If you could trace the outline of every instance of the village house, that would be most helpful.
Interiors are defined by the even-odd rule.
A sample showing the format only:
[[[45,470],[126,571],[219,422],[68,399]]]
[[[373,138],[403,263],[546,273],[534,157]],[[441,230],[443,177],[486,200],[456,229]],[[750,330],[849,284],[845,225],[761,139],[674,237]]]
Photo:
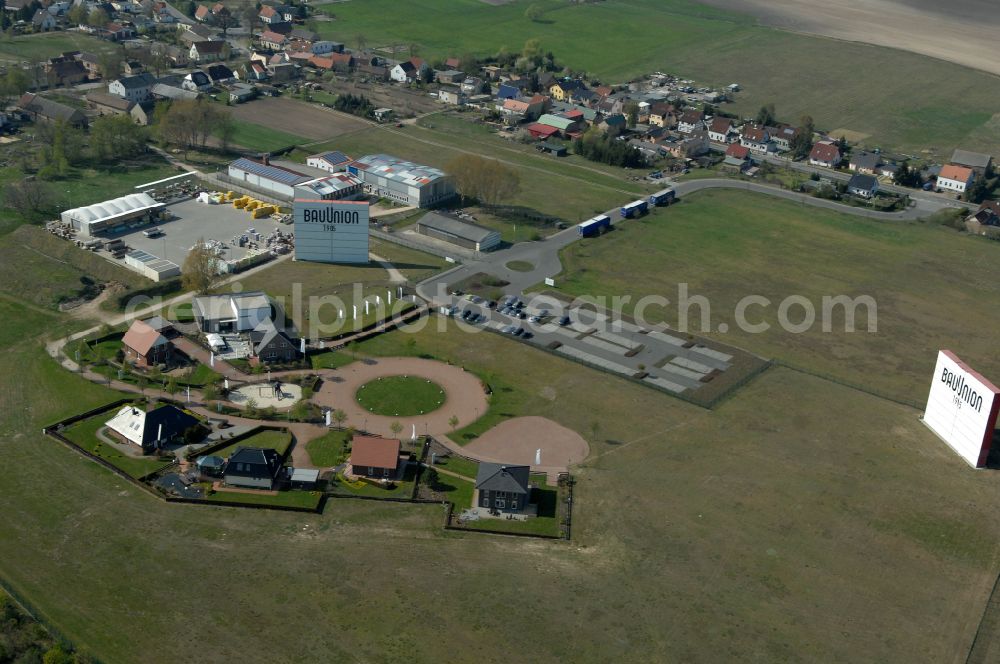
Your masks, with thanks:
[[[830,168],[835,168],[840,164],[842,157],[840,150],[837,144],[832,141],[820,141],[814,145],[809,155],[809,165],[820,166]]]
[[[553,82],[547,89],[549,96],[558,101],[569,101],[573,94],[586,89],[585,83],[578,79],[561,79]]]
[[[741,173],[748,169],[752,164],[750,157],[750,149],[738,143],[731,143],[728,147],[725,153],[723,164],[724,167],[736,170]]]
[[[847,185],[847,190],[850,194],[867,199],[871,199],[877,192],[878,188],[878,181],[873,175],[857,173],[852,176]]]
[[[115,95],[131,102],[137,102],[144,101],[151,98],[152,94],[152,88],[157,82],[155,77],[148,73],[144,73],[139,75],[123,77],[111,82],[108,87],[109,94]]]
[[[975,172],[970,168],[953,164],[949,164],[942,167],[936,181],[936,186],[938,190],[953,192],[961,194],[966,192],[973,182],[975,178]]]
[[[250,332],[250,339],[253,349],[253,356],[258,360],[265,363],[283,363],[293,361],[298,356],[298,349],[295,344],[285,331],[279,330],[272,321],[269,319],[262,322]]]
[[[267,30],[259,35],[258,40],[262,48],[276,51],[284,49],[289,39],[284,35],[270,30]]]
[[[994,234],[1000,234],[1000,201],[985,201],[980,206],[978,210],[966,219],[966,228],[968,232],[979,235],[983,235],[987,233],[987,229],[991,229]]]
[[[733,121],[731,119],[717,116],[709,123],[708,133],[710,141],[717,143],[729,144],[737,140],[738,136],[735,130]]]
[[[203,41],[193,43],[189,51],[189,57],[192,62],[201,63],[206,63],[213,62],[224,59],[224,52],[227,46],[226,41]]]
[[[270,490],[274,488],[282,467],[282,458],[274,449],[268,448],[240,447],[228,458],[223,471],[223,481],[228,486],[265,490]]]
[[[851,153],[848,166],[849,170],[863,174],[874,175],[881,162],[880,154],[864,151],[857,151]]]
[[[678,120],[677,130],[681,133],[685,134],[689,134],[696,130],[700,130],[704,128],[704,112],[696,110],[690,110],[682,113]]]
[[[771,147],[770,135],[766,129],[762,127],[753,125],[745,125],[742,129],[740,135],[740,145],[748,148],[753,152],[761,154],[766,154],[770,151]]]
[[[792,142],[799,133],[798,128],[787,125],[781,125],[774,127],[767,127],[766,129],[773,145],[780,151],[790,151]]]
[[[956,149],[953,153],[950,163],[954,165],[960,166],[972,169],[977,177],[984,177],[992,164],[992,157],[987,154],[979,153],[960,149]]]
[[[135,102],[130,101],[119,96],[98,91],[91,91],[86,94],[85,98],[89,106],[96,110],[99,116],[112,115],[124,115],[129,114]]]
[[[650,105],[648,123],[654,126],[664,128],[671,129],[677,126],[677,119],[674,107],[670,104],[662,102],[658,102]],[[614,112],[620,112],[620,109],[617,111],[610,109]]]

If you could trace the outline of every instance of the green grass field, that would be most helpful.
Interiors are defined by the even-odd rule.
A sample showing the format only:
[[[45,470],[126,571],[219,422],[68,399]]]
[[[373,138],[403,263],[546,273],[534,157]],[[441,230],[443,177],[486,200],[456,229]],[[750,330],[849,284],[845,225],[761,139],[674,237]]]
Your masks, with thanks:
[[[166,462],[154,456],[134,456],[125,454],[115,447],[105,443],[98,438],[98,430],[104,427],[106,422],[116,413],[112,410],[98,416],[81,421],[68,427],[62,432],[64,436],[84,449],[111,463],[131,476],[136,478],[141,477],[165,466]]]
[[[244,492],[215,491],[205,496],[209,499],[214,501],[297,507],[315,509],[322,498],[322,494],[318,492],[295,490],[280,491],[275,495]]]
[[[97,54],[111,53],[118,49],[113,43],[79,32],[50,32],[14,37],[0,36],[0,59],[12,62],[29,61],[43,61],[67,51],[85,51]]]
[[[624,224],[603,238],[573,244],[562,253],[564,271],[557,281],[560,291],[575,295],[631,296],[625,311],[633,312],[639,297],[658,294],[674,303],[667,307],[654,304],[644,311],[648,322],[678,324],[679,284],[686,282],[689,294],[705,296],[711,305],[708,336],[799,367],[917,403],[923,403],[938,348],[949,348],[988,376],[1000,376],[993,336],[967,333],[990,327],[991,313],[1000,303],[1000,293],[994,284],[999,246],[933,224],[873,221],[744,192],[716,191],[698,193],[637,223]],[[844,308],[836,307],[823,316],[823,296],[871,296],[877,305],[877,333],[869,333],[865,307],[858,309],[855,333],[845,333]],[[817,325],[802,333],[783,331],[778,316],[781,301],[790,296],[804,296],[816,312]],[[772,302],[768,307],[753,305],[745,311],[748,323],[768,323],[770,331],[760,334],[737,329],[735,311],[741,297],[760,294]],[[701,333],[701,308],[689,307],[689,331]],[[804,309],[796,304],[787,315],[792,323],[803,321]],[[958,265],[975,265],[978,276],[972,280]],[[830,332],[821,329],[824,318],[830,322]],[[718,333],[719,325],[729,325],[727,333]]]
[[[371,381],[361,386],[355,396],[359,404],[368,411],[380,415],[408,417],[431,412],[440,408],[446,399],[446,394],[440,386],[427,379],[410,376],[390,376]]]
[[[389,0],[328,4],[323,9],[336,15],[336,21],[319,23],[321,32],[353,45],[362,34],[370,47],[418,44],[421,56],[430,59],[467,54],[490,55],[504,48],[518,54],[527,39],[538,38],[544,51],[552,51],[560,64],[618,83],[652,71],[669,71],[715,87],[737,82],[744,88],[730,111],[753,115],[762,104],[775,103],[780,119],[794,123],[806,112],[815,118],[817,127],[829,130],[844,128],[871,135],[866,143],[918,153],[925,147],[946,158],[955,145],[994,153],[1000,145],[1000,128],[995,101],[1000,94],[1000,81],[994,76],[907,52],[756,27],[749,17],[711,9],[690,0],[609,0],[605,2],[573,4],[522,0],[498,6],[478,0],[418,0],[411,4],[408,21],[385,21],[393,6]],[[548,8],[541,22],[532,22],[523,15],[529,3]],[[774,76],[774,67],[780,64],[780,76]],[[595,49],[595,44],[617,45]]]
[[[287,132],[271,128],[266,126],[234,119],[235,130],[231,142],[242,147],[262,152],[270,152],[296,145],[307,143],[309,139]]]
[[[292,436],[289,432],[274,430],[262,430],[231,445],[225,447],[212,453],[212,455],[227,458],[238,449],[242,447],[270,448],[275,450],[279,455],[284,456],[292,445]]]
[[[347,431],[332,431],[322,436],[311,440],[305,446],[310,459],[315,466],[325,468],[337,466],[345,461],[349,455],[350,435]]]

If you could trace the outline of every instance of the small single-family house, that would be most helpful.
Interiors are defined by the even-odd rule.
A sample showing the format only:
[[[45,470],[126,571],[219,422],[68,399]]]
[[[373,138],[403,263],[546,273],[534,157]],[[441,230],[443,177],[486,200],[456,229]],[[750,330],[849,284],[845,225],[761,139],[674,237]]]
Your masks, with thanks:
[[[719,116],[715,116],[712,120],[708,128],[708,135],[711,142],[726,144],[735,142],[738,138],[732,119]]]
[[[135,102],[146,101],[152,97],[152,89],[157,81],[153,75],[148,73],[143,73],[132,76],[126,76],[113,81],[109,84],[108,89],[109,94],[114,95],[131,102]]]
[[[34,14],[31,21],[34,32],[47,32],[56,29],[58,24],[54,16],[44,9],[37,9]]]
[[[953,164],[948,164],[943,166],[937,178],[936,185],[937,189],[944,191],[959,193],[964,193],[975,179],[975,172],[970,168]]]
[[[878,189],[878,180],[872,175],[860,173],[855,173],[848,182],[847,189],[848,193],[867,199],[872,198],[876,193]]]
[[[185,76],[181,84],[181,89],[193,92],[204,92],[212,89],[212,83],[207,74],[200,70],[193,70]]]
[[[231,82],[236,80],[236,75],[227,65],[219,63],[221,64],[214,64],[207,67],[206,72],[207,75],[213,84],[217,85]]]
[[[687,134],[704,128],[704,112],[697,110],[691,110],[683,112],[678,119],[677,130],[682,133]]]
[[[122,115],[129,114],[135,103],[119,96],[97,91],[91,91],[86,94],[85,98],[89,106],[96,110],[99,116],[112,115]]]
[[[231,486],[254,489],[270,490],[274,487],[282,468],[282,459],[275,449],[268,448],[240,447],[228,458],[223,471],[223,481],[227,486]]]
[[[109,432],[117,439],[140,447],[146,453],[162,448],[171,443],[181,441],[188,432],[201,426],[198,419],[172,405],[164,405],[148,412],[131,405],[125,405],[105,424]]]
[[[266,30],[260,34],[258,38],[261,47],[272,50],[281,50],[288,44],[288,38],[284,35],[270,30]]]
[[[562,79],[553,82],[548,88],[548,92],[551,97],[558,101],[567,101],[576,93],[587,88],[583,81],[578,79]]]
[[[820,141],[815,144],[809,154],[809,165],[820,166],[830,168],[835,168],[840,164],[842,157],[839,147],[834,141]]]
[[[207,333],[248,332],[254,329],[262,322],[272,318],[271,304],[267,295],[260,291],[253,292],[202,296],[194,299],[192,311],[200,330]]]
[[[206,41],[196,42],[191,45],[189,53],[189,57],[192,62],[203,63],[214,62],[223,59],[226,41]]]
[[[677,117],[673,105],[662,102],[658,102],[650,105],[648,123],[654,126],[664,128],[671,129],[677,126]],[[620,112],[620,110],[616,111],[609,109],[613,112]]]
[[[766,128],[754,125],[745,125],[740,132],[740,144],[748,148],[753,152],[760,154],[766,154],[770,151],[771,147],[770,135]]]
[[[348,462],[351,467],[351,473],[355,475],[381,479],[395,479],[399,465],[401,444],[399,440],[382,438],[370,436],[354,435],[352,439],[351,455]]]
[[[155,107],[155,102],[151,101],[146,101],[133,104],[129,113],[135,123],[142,126],[147,126],[151,124],[153,119]]]
[[[299,353],[296,345],[284,331],[278,329],[270,319],[260,323],[255,329],[250,332],[250,339],[253,349],[253,355],[262,362],[269,363],[281,363],[293,361]]]
[[[732,143],[727,148],[723,163],[724,167],[735,169],[740,172],[744,171],[752,165],[749,148],[738,143]]]
[[[525,465],[505,465],[487,462],[481,462],[478,467],[474,495],[474,506],[487,509],[492,512],[523,513],[529,505],[531,488],[529,484],[530,467]]]
[[[863,174],[874,175],[878,166],[882,163],[880,155],[875,153],[860,150],[852,152],[849,161],[848,168],[852,171]]]
[[[305,165],[332,173],[342,172],[347,169],[347,165],[353,161],[351,157],[340,151],[329,151],[308,156]]]
[[[149,367],[164,364],[169,365],[173,358],[173,344],[160,331],[155,329],[143,320],[134,320],[121,340],[125,359],[140,367]]]

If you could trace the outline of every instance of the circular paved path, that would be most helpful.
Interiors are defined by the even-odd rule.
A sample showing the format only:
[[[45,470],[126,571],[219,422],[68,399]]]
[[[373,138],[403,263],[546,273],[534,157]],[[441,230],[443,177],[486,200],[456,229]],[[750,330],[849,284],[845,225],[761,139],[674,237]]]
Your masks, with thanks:
[[[462,448],[461,453],[486,461],[501,463],[530,465],[534,471],[562,471],[585,460],[589,454],[589,444],[577,433],[545,417],[527,416],[504,420]],[[541,448],[541,464],[535,464],[536,452]]]
[[[458,418],[458,428],[468,425],[484,414],[489,406],[480,379],[459,367],[432,360],[396,357],[359,361],[338,369],[334,374],[325,376],[320,389],[314,394],[312,401],[320,406],[343,410],[347,416],[347,424],[356,428],[392,438],[391,424],[397,421],[404,426],[398,437],[407,439],[411,436],[414,424],[418,435],[431,434],[445,434],[453,429],[448,420],[453,416]],[[409,417],[380,416],[368,412],[355,401],[355,392],[364,384],[377,378],[397,375],[418,376],[434,381],[444,390],[446,397],[444,404],[431,413]]]

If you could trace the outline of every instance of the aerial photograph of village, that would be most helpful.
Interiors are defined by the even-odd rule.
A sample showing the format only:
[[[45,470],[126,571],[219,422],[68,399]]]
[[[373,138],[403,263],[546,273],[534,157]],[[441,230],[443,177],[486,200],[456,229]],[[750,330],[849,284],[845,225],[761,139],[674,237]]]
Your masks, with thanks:
[[[991,0],[69,0],[0,0],[0,664],[151,664],[163,662],[586,663],[754,662],[1000,664],[1000,39],[1000,4]]]

